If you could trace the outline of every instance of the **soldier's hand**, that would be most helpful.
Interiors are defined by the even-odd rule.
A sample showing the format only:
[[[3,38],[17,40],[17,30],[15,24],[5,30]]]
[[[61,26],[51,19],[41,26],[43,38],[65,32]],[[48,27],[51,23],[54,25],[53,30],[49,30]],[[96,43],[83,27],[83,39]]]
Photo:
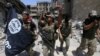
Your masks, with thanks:
[[[96,31],[97,35],[97,38],[100,38],[100,29],[97,29],[97,33]]]
[[[35,31],[36,39],[38,39],[39,31]]]
[[[91,23],[87,25],[84,25],[84,29],[87,30],[91,29],[94,25],[94,22]]]
[[[60,29],[57,29],[56,32],[59,33],[60,33]]]

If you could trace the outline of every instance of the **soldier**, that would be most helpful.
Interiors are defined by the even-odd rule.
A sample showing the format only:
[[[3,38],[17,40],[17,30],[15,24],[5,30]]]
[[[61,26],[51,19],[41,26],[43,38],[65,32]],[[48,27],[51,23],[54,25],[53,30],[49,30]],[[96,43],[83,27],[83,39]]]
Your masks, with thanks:
[[[40,17],[39,21],[38,25],[39,23],[39,28],[44,27],[46,23],[46,16],[42,14]]]
[[[32,18],[30,17],[28,12],[27,11],[23,11],[23,15],[22,13],[23,19],[22,18],[23,22],[23,26],[24,26],[26,30],[30,30],[33,35],[33,39],[36,40],[35,36],[36,38],[36,35],[34,31],[36,28],[36,26],[32,20]],[[33,47],[34,43],[33,43],[27,47],[26,50],[28,52],[29,56],[33,56],[34,50],[33,52]]]
[[[55,40],[54,39],[54,27],[53,18],[49,15],[47,15],[48,19],[47,18],[47,22],[44,27],[43,26],[41,30],[40,28],[40,31],[42,35],[41,35],[43,42],[43,54],[44,56],[48,56],[49,55],[48,52],[50,49],[50,56],[54,56],[53,52],[54,53]]]
[[[69,14],[65,12],[66,13],[63,13],[64,9],[63,11],[63,5],[59,5],[58,8],[59,12],[58,21],[58,27],[57,25],[58,28],[56,32],[59,34],[57,34],[61,43],[60,46],[60,51],[64,50],[63,49],[63,44],[65,40],[66,45],[65,49],[66,48],[63,52],[63,55],[66,56],[67,56],[66,52],[68,51],[69,45],[69,37],[68,36],[70,35],[71,31],[71,23],[69,21],[70,15]],[[63,19],[64,17],[64,21]]]
[[[66,56],[67,56],[66,52],[68,51],[69,47],[70,40],[68,39],[70,39],[69,36],[71,32],[71,24],[68,19],[68,17],[66,17],[65,20],[63,20],[59,28],[58,27],[58,32],[60,43],[61,41],[60,47],[60,51],[62,51],[63,49],[63,44],[65,40],[66,46],[64,51],[63,51],[63,55]]]
[[[89,18],[85,19],[83,26],[83,33],[80,46],[77,48],[76,53],[77,56],[81,56],[79,55],[83,53],[82,52],[87,46],[88,50],[88,53],[87,51],[86,56],[93,56],[93,55],[96,50],[96,41],[95,34],[98,27],[98,21],[96,20],[97,18],[97,13],[94,9],[90,14],[89,12]]]
[[[100,16],[98,16],[99,26],[99,28],[97,30],[97,39],[99,43],[100,41]]]

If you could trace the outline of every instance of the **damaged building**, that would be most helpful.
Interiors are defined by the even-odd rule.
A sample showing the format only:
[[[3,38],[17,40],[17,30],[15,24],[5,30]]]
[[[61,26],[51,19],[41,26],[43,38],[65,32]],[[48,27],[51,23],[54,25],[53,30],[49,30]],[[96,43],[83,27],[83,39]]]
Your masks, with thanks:
[[[6,20],[7,15],[5,14],[7,14],[7,10],[6,6],[7,2],[12,3],[15,7],[17,10],[16,9],[17,13],[22,13],[22,11],[26,9],[25,5],[19,0],[0,0],[0,26],[2,26]]]

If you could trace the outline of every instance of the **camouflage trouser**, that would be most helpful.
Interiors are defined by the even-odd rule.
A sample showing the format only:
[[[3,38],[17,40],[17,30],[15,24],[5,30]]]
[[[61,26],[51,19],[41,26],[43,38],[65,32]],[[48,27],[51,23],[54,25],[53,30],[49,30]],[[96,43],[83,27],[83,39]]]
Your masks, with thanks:
[[[50,41],[52,44],[53,48],[49,46],[46,42],[43,42],[43,56],[54,56],[54,53],[55,41]],[[48,51],[50,51],[50,55],[49,52]]]
[[[63,50],[63,52],[64,56],[66,56],[66,52],[68,51],[70,43],[70,38],[69,37],[65,37],[67,38],[63,39],[63,42],[59,37],[60,43],[61,41],[60,48],[62,50]],[[63,49],[63,44],[65,40],[65,42],[66,46],[64,50]]]
[[[83,51],[84,49],[88,48],[88,53],[87,51],[86,56],[93,56],[93,55],[96,50],[96,38],[92,39],[82,38],[81,41],[81,43],[79,47],[78,47],[76,51],[78,52],[76,53],[79,53]]]
[[[26,48],[26,50],[29,55],[29,56],[33,56],[34,54],[34,49],[33,51],[34,43],[34,42]],[[24,24],[24,27],[29,30],[30,30],[30,24]],[[33,39],[35,42],[36,39],[35,38],[36,36],[34,31],[31,31],[31,32],[33,35]]]

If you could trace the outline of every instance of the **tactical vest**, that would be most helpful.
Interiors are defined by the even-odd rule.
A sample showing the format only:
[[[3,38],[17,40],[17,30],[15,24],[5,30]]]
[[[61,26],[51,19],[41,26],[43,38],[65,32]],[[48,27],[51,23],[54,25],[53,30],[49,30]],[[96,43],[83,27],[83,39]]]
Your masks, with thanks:
[[[98,25],[94,25],[91,29],[87,30],[84,30],[83,28],[83,38],[94,39],[95,38],[95,34],[98,27]]]
[[[42,33],[48,40],[52,40],[54,36],[54,24],[53,24],[49,26],[47,24],[44,28],[43,26]]]
[[[64,38],[68,37],[71,32],[71,24],[70,22],[68,26],[67,27],[63,21],[63,24],[61,25],[63,25],[61,29],[61,33]]]

